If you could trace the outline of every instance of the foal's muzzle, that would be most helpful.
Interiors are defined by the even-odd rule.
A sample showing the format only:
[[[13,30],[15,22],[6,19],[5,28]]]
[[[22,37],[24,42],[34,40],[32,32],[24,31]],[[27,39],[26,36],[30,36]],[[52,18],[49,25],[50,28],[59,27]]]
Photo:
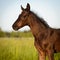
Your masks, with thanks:
[[[12,27],[13,29],[17,31],[19,28],[13,24]]]

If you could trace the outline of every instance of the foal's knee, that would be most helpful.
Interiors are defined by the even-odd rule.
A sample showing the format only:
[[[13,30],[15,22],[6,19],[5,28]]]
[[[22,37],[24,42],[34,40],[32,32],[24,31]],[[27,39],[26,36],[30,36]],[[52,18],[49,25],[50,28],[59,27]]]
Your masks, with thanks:
[[[39,54],[39,60],[46,60],[46,56],[45,52],[42,52],[42,50]]]
[[[48,59],[50,60],[54,60],[54,50],[52,48],[47,51]]]

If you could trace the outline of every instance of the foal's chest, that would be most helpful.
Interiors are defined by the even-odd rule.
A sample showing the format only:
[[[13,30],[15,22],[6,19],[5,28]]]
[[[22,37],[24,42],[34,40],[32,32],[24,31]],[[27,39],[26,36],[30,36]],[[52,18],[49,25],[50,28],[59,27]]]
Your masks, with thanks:
[[[39,36],[41,37],[38,37],[37,43],[39,46],[40,47],[44,49],[45,49],[49,46],[53,45],[57,38],[57,35],[55,31],[54,30],[50,30],[50,31],[43,33],[42,32]]]

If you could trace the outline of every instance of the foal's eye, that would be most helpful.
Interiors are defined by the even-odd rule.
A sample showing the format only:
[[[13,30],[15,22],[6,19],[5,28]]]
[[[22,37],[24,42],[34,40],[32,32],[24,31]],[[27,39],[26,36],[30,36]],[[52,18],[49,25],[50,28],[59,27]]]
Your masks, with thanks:
[[[24,19],[26,16],[25,14]]]

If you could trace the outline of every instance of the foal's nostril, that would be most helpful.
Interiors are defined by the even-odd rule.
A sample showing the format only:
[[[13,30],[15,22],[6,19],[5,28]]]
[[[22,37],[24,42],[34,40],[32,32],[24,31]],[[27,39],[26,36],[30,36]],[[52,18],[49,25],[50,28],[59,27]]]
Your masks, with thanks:
[[[14,25],[12,25],[12,28],[15,29],[17,27]]]
[[[12,27],[14,30],[15,25],[13,23]]]

